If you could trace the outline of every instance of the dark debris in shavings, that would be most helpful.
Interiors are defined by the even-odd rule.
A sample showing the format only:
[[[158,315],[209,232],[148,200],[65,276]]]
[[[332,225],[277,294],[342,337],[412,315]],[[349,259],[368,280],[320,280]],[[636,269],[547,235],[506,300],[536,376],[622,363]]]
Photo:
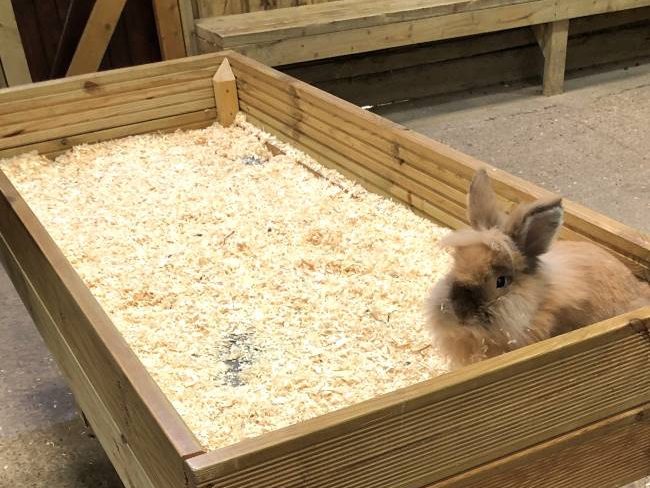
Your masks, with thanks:
[[[261,158],[255,155],[250,155],[243,158],[242,157],[242,162],[247,165],[262,165],[264,162]]]

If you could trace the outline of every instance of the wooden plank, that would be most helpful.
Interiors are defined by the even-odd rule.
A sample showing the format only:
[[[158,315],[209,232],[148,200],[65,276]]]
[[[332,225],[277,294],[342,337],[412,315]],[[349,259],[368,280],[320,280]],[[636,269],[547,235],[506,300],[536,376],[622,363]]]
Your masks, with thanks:
[[[543,94],[549,96],[562,93],[563,89],[565,72],[567,49],[569,26],[569,20],[565,19],[549,23],[544,25],[543,29],[537,31],[536,35],[540,44],[544,58],[543,87]]]
[[[187,84],[193,88],[197,82],[201,82],[202,87],[211,87],[210,79],[216,67],[165,74],[144,79],[129,79],[112,83],[83,82],[77,86],[71,86],[69,91],[6,102],[0,104],[0,117],[5,123],[33,121],[51,115],[58,115],[77,112],[85,105],[85,110],[90,109],[89,102],[94,106],[101,107],[123,100],[128,101],[142,95],[159,93],[166,89],[171,93],[175,93],[179,85]]]
[[[124,443],[129,444],[155,486],[166,487],[184,486],[182,459],[202,451],[200,445],[142,365],[56,245],[4,174],[0,172],[0,226],[4,240],[56,324],[58,330],[65,340],[122,434]]]
[[[650,0],[582,0],[570,2],[571,8],[566,7],[564,2],[559,3],[552,0],[535,0],[522,3],[468,11],[360,28],[339,31],[334,34],[330,31],[305,37],[285,38],[246,44],[224,36],[217,36],[206,27],[207,21],[197,21],[197,34],[202,41],[201,45],[212,50],[231,48],[270,65],[279,65],[414,44],[502,30],[588,15],[650,5]],[[321,22],[324,28],[330,29],[329,23]]]
[[[123,107],[119,106],[112,106],[98,110],[101,118],[79,122],[74,122],[75,114],[62,117],[58,120],[69,120],[70,124],[64,125],[58,124],[54,127],[18,135],[6,137],[0,140],[0,151],[4,149],[17,148],[47,140],[67,137],[78,134],[131,124],[184,113],[213,108],[214,100],[211,90],[207,89],[203,93],[199,92],[202,97],[195,99],[193,93],[183,93],[132,104],[127,104]],[[89,118],[94,117],[91,112],[87,112]]]
[[[126,28],[125,16],[127,2],[123,11],[118,20],[109,43],[104,57],[101,64],[100,69],[124,68],[132,65],[131,52],[130,45]]]
[[[26,103],[30,100],[77,90],[85,90],[90,93],[99,93],[105,86],[123,82],[135,82],[139,79],[142,84],[149,78],[167,75],[175,75],[182,76],[183,72],[193,70],[210,68],[214,72],[218,67],[224,56],[228,52],[224,52],[179,59],[172,64],[161,62],[95,73],[90,77],[83,75],[41,82],[34,85],[12,87],[11,89],[0,92],[0,106],[5,108],[14,104]]]
[[[49,118],[41,117],[15,123],[0,124],[0,148],[5,141],[8,145],[14,137],[37,133],[45,130],[58,128],[64,130],[74,124],[125,114],[136,112],[147,109],[181,103],[209,97],[212,93],[208,80],[199,79],[195,81],[141,90],[118,95],[111,95],[99,98],[97,105],[88,106],[89,99],[84,98],[79,102],[72,102],[62,105],[53,105]],[[31,110],[20,115],[24,117],[33,117],[34,113],[38,113],[42,110]],[[0,115],[0,119],[7,119],[7,116]]]
[[[186,51],[186,55],[191,56],[199,53],[196,41],[195,24],[195,17],[192,0],[178,0],[181,19],[182,28]]]
[[[153,5],[160,47],[163,60],[175,59],[183,57],[188,54],[186,48],[183,31],[183,26],[179,4],[179,0],[154,0]]]
[[[518,453],[433,485],[428,488],[519,488],[525,486],[556,488],[570,488],[582,486],[619,487],[626,483],[635,481],[650,474],[650,421],[650,404],[636,408],[543,443]]]
[[[166,133],[178,130],[188,130],[204,128],[213,124],[216,116],[216,110],[211,109],[152,120],[145,122],[83,134],[66,139],[51,141],[47,141],[30,147],[49,158],[53,158],[67,151],[76,145],[84,143],[94,143],[127,136],[150,133]]]
[[[124,7],[126,0],[96,0],[96,1],[66,74],[68,76],[83,74],[97,71],[103,58],[113,33]]]
[[[0,3],[0,57],[5,79],[8,86],[12,86],[31,83],[32,80],[16,20],[11,0],[2,0]]]
[[[212,81],[213,89],[217,111],[218,122],[224,127],[230,126],[235,120],[236,116],[239,111],[239,106],[236,81],[227,58],[223,60]]]
[[[650,397],[650,378],[645,372],[650,343],[646,338],[650,306],[638,311],[551,339],[378,398],[214,452],[192,458],[187,461],[196,484],[218,487],[279,486],[338,487],[402,486],[414,487],[436,482],[588,425],[647,402]]]
[[[30,151],[34,151],[52,157],[62,153],[79,144],[99,142],[121,137],[158,131],[172,131],[178,128],[191,128],[206,127],[214,123],[217,111],[212,108],[198,111],[163,117],[111,128],[83,133],[58,139],[48,140],[28,145],[2,151],[0,156],[8,157]]]
[[[41,298],[35,290],[16,257],[0,232],[0,260],[30,314],[49,350],[55,358],[75,395],[76,402],[83,411],[84,416],[104,449],[123,482],[126,488],[151,488],[155,487],[132,450],[123,433],[115,422],[65,339],[58,329],[55,321]]]

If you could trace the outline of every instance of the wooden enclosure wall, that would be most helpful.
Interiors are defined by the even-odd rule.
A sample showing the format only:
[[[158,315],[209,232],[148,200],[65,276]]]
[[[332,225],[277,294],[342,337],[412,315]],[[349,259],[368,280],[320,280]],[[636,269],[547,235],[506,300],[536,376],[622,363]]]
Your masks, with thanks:
[[[94,0],[12,0],[15,15],[33,81],[40,81],[62,76],[65,70],[61,68],[61,61],[57,62],[57,50],[64,27],[69,5],[74,2],[75,12],[86,13],[77,17],[82,21],[77,35],[80,37],[83,25],[94,4]],[[128,0],[124,10],[100,67],[102,70],[155,62],[161,59],[152,4],[151,0]],[[79,38],[70,40],[69,44],[73,50]],[[68,64],[73,51],[68,54]]]
[[[197,18],[245,13],[262,10],[269,10],[273,9],[328,2],[334,0],[192,0]]]
[[[543,58],[531,29],[526,27],[516,29],[367,53],[287,66],[279,68],[284,72],[358,105],[374,105],[443,94],[531,79],[537,83],[542,73]],[[567,73],[586,68],[625,61],[633,62],[650,55],[650,7],[635,9],[580,18],[571,20],[567,56]]]

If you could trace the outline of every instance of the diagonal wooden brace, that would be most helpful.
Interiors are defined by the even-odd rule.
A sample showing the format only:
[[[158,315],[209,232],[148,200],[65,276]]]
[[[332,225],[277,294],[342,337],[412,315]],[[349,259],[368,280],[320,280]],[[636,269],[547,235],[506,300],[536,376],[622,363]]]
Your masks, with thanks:
[[[563,92],[568,37],[569,19],[531,26],[544,57],[543,86],[543,94],[548,96],[558,94]]]

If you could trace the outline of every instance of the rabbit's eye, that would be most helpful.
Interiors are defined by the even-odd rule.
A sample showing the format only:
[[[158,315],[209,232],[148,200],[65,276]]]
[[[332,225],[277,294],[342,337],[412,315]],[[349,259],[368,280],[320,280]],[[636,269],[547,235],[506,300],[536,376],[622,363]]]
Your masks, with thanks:
[[[499,288],[503,288],[509,285],[511,280],[510,277],[506,276],[499,276],[496,281],[496,287]]]

